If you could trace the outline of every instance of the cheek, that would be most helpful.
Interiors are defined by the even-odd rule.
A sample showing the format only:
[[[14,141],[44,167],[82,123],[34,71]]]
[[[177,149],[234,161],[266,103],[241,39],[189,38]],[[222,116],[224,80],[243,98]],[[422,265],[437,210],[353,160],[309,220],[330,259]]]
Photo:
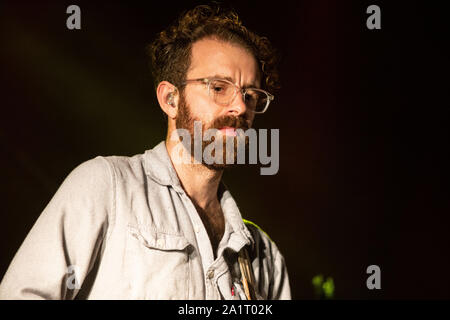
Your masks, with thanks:
[[[217,117],[210,109],[203,105],[204,106],[199,105],[195,110],[192,110],[192,114],[193,114],[195,119],[198,120],[202,121],[203,125],[208,125],[212,123]]]
[[[219,113],[219,111],[217,107],[211,104],[209,97],[195,96],[191,95],[186,97],[187,103],[190,109],[192,115],[194,119],[199,120],[207,124],[208,124],[215,120]]]

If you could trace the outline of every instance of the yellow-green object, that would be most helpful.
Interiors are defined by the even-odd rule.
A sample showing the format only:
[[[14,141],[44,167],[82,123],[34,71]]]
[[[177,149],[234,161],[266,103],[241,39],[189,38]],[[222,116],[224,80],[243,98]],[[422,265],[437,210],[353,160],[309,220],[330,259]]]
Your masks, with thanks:
[[[334,297],[334,293],[335,289],[334,281],[332,277],[327,277],[325,282],[324,279],[324,275],[320,274],[313,277],[312,282],[316,296],[320,299],[320,298],[331,299]]]
[[[323,275],[319,274],[319,275],[314,276],[312,280],[312,283],[315,288],[321,288],[323,281]]]
[[[334,295],[334,292],[335,288],[333,278],[329,277],[328,277],[326,281],[323,283],[322,288],[326,299],[332,299]]]

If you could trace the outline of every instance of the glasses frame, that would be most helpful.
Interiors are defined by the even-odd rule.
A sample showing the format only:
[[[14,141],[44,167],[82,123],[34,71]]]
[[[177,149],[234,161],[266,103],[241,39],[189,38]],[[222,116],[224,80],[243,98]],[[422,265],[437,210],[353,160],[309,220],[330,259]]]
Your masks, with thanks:
[[[274,96],[268,92],[262,89],[254,88],[242,88],[238,86],[232,82],[226,79],[214,77],[210,78],[205,78],[191,79],[185,80],[184,85],[191,83],[198,82],[202,83],[207,85],[208,93],[209,98],[214,99],[211,95],[211,90],[210,86],[213,81],[223,81],[235,87],[235,90],[233,96],[230,100],[226,105],[230,104],[235,98],[239,91],[242,95],[245,103],[245,96],[248,90],[252,90],[256,91],[261,92],[267,95],[267,99],[265,107],[262,111],[255,111],[248,109],[252,112],[256,114],[261,114],[267,111],[270,102],[274,100]],[[216,101],[213,102],[217,103]]]

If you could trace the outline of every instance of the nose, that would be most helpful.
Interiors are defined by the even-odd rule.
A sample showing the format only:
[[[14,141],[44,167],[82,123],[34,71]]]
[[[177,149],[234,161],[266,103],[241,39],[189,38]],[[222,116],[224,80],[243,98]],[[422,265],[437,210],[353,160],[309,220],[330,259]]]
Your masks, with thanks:
[[[238,91],[228,109],[228,113],[235,116],[239,116],[246,113],[247,109],[247,107],[245,103],[242,91]]]

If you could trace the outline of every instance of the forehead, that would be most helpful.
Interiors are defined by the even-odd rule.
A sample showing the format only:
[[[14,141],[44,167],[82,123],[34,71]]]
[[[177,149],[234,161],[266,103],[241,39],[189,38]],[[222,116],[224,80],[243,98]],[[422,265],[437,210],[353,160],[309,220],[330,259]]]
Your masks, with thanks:
[[[235,82],[241,85],[255,85],[259,84],[259,75],[257,62],[253,54],[241,46],[218,40],[212,39],[202,39],[193,44],[191,52],[191,64],[187,74],[188,79],[207,77],[218,75],[231,78]]]

